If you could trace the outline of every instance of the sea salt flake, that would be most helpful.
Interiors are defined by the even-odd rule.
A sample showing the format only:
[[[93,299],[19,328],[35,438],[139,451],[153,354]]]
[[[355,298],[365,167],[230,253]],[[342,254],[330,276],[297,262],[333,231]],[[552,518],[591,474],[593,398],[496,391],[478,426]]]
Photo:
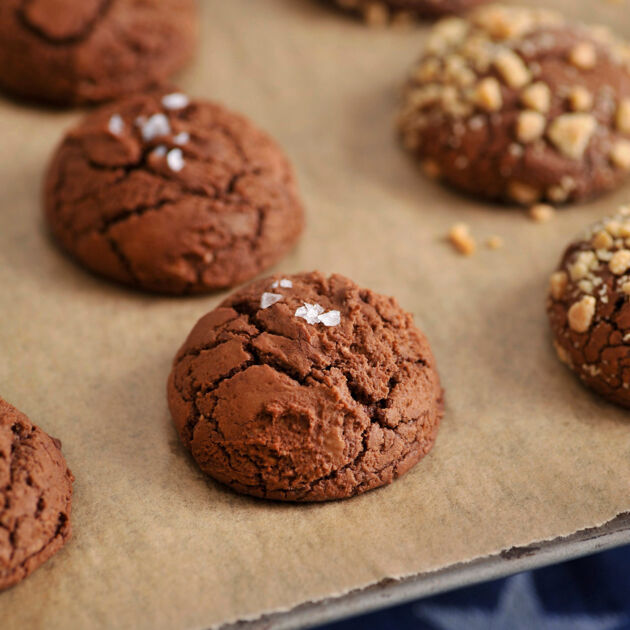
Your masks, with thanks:
[[[159,113],[153,115],[147,119],[140,117],[136,120],[141,129],[143,140],[150,141],[157,137],[169,135],[172,132],[168,118],[163,114]]]
[[[293,284],[291,280],[287,279],[281,279],[272,283],[271,288],[292,288]]]
[[[115,135],[120,135],[124,130],[124,122],[122,118],[119,114],[115,114],[110,117],[108,124],[108,128],[109,132]]]
[[[267,292],[263,292],[261,299],[260,306],[262,309],[266,309],[276,303],[283,299],[283,296],[279,294]]]
[[[340,311],[336,310],[332,310],[318,316],[319,322],[323,324],[328,327],[336,326],[340,324]]]
[[[185,94],[181,93],[172,93],[165,95],[162,99],[162,104],[166,109],[171,110],[176,110],[185,108],[189,103],[189,98]]]
[[[153,156],[159,157],[163,157],[166,155],[167,151],[167,147],[164,145],[159,145],[151,152]]]
[[[186,132],[182,132],[174,136],[173,140],[176,145],[184,145],[188,143],[190,139],[190,135]]]
[[[183,169],[185,165],[185,161],[181,149],[173,149],[168,152],[167,157],[167,163],[170,169],[175,172],[179,172]]]
[[[314,325],[315,324],[319,323],[319,316],[324,313],[324,309],[318,304],[311,304],[304,302],[302,307],[300,307],[295,311],[295,316],[305,319],[307,323]]]

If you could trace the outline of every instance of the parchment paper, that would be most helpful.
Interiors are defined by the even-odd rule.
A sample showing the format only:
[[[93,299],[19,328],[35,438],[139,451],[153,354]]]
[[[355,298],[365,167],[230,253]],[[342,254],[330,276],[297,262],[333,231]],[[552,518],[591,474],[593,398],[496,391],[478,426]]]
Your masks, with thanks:
[[[547,279],[569,236],[629,198],[629,187],[592,204],[568,209],[547,225],[532,224],[521,211],[489,206],[459,196],[422,177],[397,145],[391,132],[396,90],[426,35],[426,27],[374,31],[311,0],[203,0],[203,42],[196,65],[181,77],[181,86],[193,95],[214,98],[244,112],[277,137],[295,162],[308,211],[308,229],[298,249],[275,269],[290,272],[313,269],[346,274],[363,285],[399,298],[431,340],[447,394],[446,415],[434,451],[408,475],[389,487],[352,500],[324,505],[281,505],[240,497],[202,476],[179,443],[165,404],[165,383],[173,355],[195,321],[224,297],[169,299],[136,294],[84,273],[54,248],[45,231],[40,212],[40,182],[53,145],[81,113],[59,113],[0,100],[0,393],[61,441],[76,478],[72,543],[25,582],[0,596],[0,624],[4,630],[31,628],[201,629],[343,593],[391,577],[407,576],[599,525],[630,509],[630,414],[587,393],[553,355],[543,306]],[[501,251],[482,250],[470,260],[457,256],[442,238],[454,221],[467,221],[479,238],[499,233],[508,245]],[[557,0],[552,3],[579,17],[594,16],[630,33],[628,7],[591,0]]]

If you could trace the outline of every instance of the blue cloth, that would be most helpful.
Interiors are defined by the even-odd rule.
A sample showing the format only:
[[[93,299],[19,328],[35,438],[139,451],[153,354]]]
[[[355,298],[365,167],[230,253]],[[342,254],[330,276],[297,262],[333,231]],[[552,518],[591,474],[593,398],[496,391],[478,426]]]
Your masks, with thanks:
[[[322,627],[326,630],[630,630],[630,546],[557,565],[466,588]]]

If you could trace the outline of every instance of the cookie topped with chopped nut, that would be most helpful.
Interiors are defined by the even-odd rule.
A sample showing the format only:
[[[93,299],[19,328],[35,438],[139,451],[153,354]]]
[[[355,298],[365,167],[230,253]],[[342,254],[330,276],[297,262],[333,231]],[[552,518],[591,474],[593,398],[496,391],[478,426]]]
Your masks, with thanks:
[[[48,224],[61,246],[90,270],[139,289],[172,294],[199,293],[232,286],[249,279],[272,264],[294,246],[303,228],[303,212],[291,166],[278,144],[244,117],[214,103],[195,100],[180,92],[154,92],[130,97],[89,114],[81,124],[67,134],[53,158],[46,181],[45,201]]]
[[[404,21],[418,17],[433,17],[461,13],[487,1],[488,0],[333,0],[337,5],[343,9],[353,12],[363,17],[366,22],[371,25],[382,25],[392,22]]]
[[[176,356],[168,385],[168,399],[173,418],[182,441],[203,471],[239,492],[265,498],[290,501],[319,501],[346,498],[392,482],[414,466],[432,447],[443,411],[443,394],[431,349],[424,335],[415,326],[411,315],[402,310],[395,300],[361,288],[345,277],[314,272],[261,279],[235,293],[197,323]]]
[[[544,200],[558,204],[592,197],[615,187],[630,176],[630,47],[603,28],[571,23],[558,13],[540,9],[492,5],[476,9],[466,19],[448,18],[438,23],[430,33],[424,54],[413,69],[406,84],[397,123],[403,145],[420,160],[426,171],[463,191],[489,199],[528,205]]]
[[[559,358],[575,372],[585,384],[613,402],[630,407],[630,207],[622,207],[616,215],[595,223],[567,248],[557,270],[551,275],[547,308],[554,339],[554,345]]]

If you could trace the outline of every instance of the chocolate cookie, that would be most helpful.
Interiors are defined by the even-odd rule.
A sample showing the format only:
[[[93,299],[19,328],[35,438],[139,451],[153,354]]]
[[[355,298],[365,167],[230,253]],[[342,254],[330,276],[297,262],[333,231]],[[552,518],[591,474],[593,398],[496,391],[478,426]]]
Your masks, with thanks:
[[[433,17],[461,13],[489,0],[333,0],[337,5],[343,9],[351,11],[360,15],[369,23],[386,23],[399,18],[414,17]]]
[[[230,297],[199,321],[176,356],[168,385],[169,405],[180,437],[203,471],[241,493],[287,501],[321,501],[349,497],[392,482],[411,468],[431,449],[443,411],[443,393],[428,341],[394,300],[357,287],[353,282],[337,274],[328,278],[316,272],[258,280]]]
[[[544,199],[556,203],[585,199],[614,188],[630,175],[630,48],[602,28],[569,23],[559,14],[543,10],[492,5],[475,10],[467,19],[449,18],[436,25],[428,41],[426,51],[412,72],[406,86],[398,126],[405,147],[423,163],[427,172],[466,192],[486,198],[529,205]]]
[[[57,104],[74,104],[109,100],[160,84],[182,66],[192,55],[195,46],[197,14],[195,0],[1,0],[0,5],[0,87],[15,95]]]
[[[554,345],[559,358],[575,372],[587,386],[617,404],[630,407],[630,208],[622,208],[617,215],[595,223],[577,240],[567,247],[556,272],[551,275],[547,309],[554,338]]]
[[[170,294],[198,293],[231,286],[250,278],[282,257],[295,243],[303,228],[303,213],[291,167],[278,145],[248,120],[216,104],[190,100],[182,93],[136,95],[94,112],[65,137],[55,155],[48,173],[45,190],[46,215],[52,231],[62,246],[88,269],[134,287]]]
[[[25,578],[59,550],[68,540],[71,534],[70,518],[73,477],[60,450],[61,443],[31,423],[25,415],[0,398],[0,590],[13,586]]]

